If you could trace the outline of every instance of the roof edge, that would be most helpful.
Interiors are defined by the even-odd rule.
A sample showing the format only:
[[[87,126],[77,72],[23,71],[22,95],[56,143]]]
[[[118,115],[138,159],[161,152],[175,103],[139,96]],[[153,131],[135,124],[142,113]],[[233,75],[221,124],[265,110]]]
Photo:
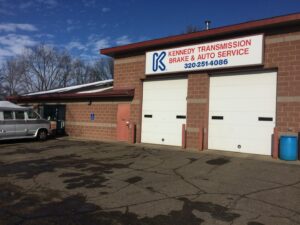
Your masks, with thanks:
[[[288,22],[297,21],[300,23],[300,12],[291,14],[273,17],[256,20],[230,25],[192,33],[176,35],[146,41],[134,43],[126,45],[108,48],[102,49],[100,50],[100,54],[111,56],[115,56],[122,53],[127,52],[131,52],[157,46],[161,46],[167,44],[173,44],[179,42],[190,41],[199,38],[206,38],[215,35],[223,35],[233,33],[238,31],[242,31],[251,30],[262,28],[277,26],[288,23]]]
[[[70,94],[49,94],[45,95],[25,96],[8,96],[6,99],[13,102],[23,102],[38,101],[57,100],[55,101],[70,100],[86,99],[88,100],[95,99],[116,98],[126,98],[124,97],[130,98],[134,96],[134,89],[112,89],[114,90],[109,90],[98,93],[86,93],[78,94],[74,93]]]

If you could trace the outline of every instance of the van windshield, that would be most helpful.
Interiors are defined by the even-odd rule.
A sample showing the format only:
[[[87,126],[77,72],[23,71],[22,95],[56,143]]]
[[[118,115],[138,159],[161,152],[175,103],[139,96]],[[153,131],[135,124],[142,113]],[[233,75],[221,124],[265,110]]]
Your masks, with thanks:
[[[27,111],[28,119],[39,119],[40,117],[37,113],[32,110],[28,110],[30,111]]]

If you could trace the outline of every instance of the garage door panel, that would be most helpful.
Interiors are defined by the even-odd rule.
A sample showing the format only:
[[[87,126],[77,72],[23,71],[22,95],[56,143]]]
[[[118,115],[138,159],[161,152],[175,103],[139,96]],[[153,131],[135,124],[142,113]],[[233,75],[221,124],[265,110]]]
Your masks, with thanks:
[[[252,153],[263,154],[270,154],[271,150],[271,136],[275,125],[276,107],[276,72],[269,73],[261,73],[246,75],[243,74],[230,76],[211,77],[210,82],[209,122],[209,148],[219,149]],[[223,116],[223,120],[213,120],[211,116]],[[273,121],[262,121],[258,118],[271,118]]]
[[[180,104],[182,103],[177,102],[177,100],[173,100],[161,101],[162,100],[158,101],[152,100],[148,102],[149,103],[142,108],[146,111],[150,111],[153,110],[153,107],[157,107],[155,109],[156,112],[164,112],[171,111],[175,112],[179,111],[184,112],[185,110],[181,109],[186,107],[185,104]],[[147,102],[147,100],[145,101]]]
[[[236,144],[236,140],[235,138],[225,137],[210,137],[209,140],[208,145],[209,143],[209,149],[216,150],[234,151],[237,152],[235,142]]]
[[[227,111],[225,112],[212,112],[209,117],[211,121],[209,122],[212,124],[216,123],[221,125],[226,124],[237,125],[235,126],[244,125],[242,126],[247,125],[258,126],[262,125],[265,126],[269,125],[274,126],[275,117],[274,112],[259,112],[261,113],[253,112],[242,111],[238,112],[232,111]],[[213,116],[222,116],[223,118],[222,120],[216,119],[212,119]],[[274,121],[263,121],[264,118],[269,118],[273,120]],[[263,120],[259,120],[260,117]]]
[[[238,97],[241,98],[257,98],[263,95],[263,96],[268,97],[273,97],[274,93],[273,91],[267,92],[265,91],[272,88],[272,85],[254,85],[252,86],[248,84],[241,87],[236,87],[232,85],[224,86],[214,86],[216,85],[211,86],[212,88],[216,87],[218,91],[219,92],[215,92],[209,97],[213,98],[217,97],[226,98],[234,98],[234,99]],[[250,89],[255,90],[255,92],[251,92],[247,91]],[[237,92],[239,92],[239,96],[235,96]],[[219,95],[222,94],[221,96]]]
[[[174,79],[170,80],[150,81],[145,81],[143,89],[142,132],[142,142],[147,143],[162,144],[180,146],[182,137],[182,124],[186,124],[186,119],[180,119],[176,118],[177,115],[186,116],[186,108],[187,86],[187,79]],[[144,115],[152,115],[152,118],[145,118]]]
[[[181,125],[177,124],[177,125],[172,124],[168,123],[170,124],[165,124],[162,126],[158,127],[157,124],[148,124],[145,126],[143,126],[143,131],[142,142],[145,143],[163,144],[170,145],[180,146],[181,144]]]
[[[142,141],[143,143],[156,144],[168,145],[179,146],[181,145],[181,139],[176,138],[173,136],[177,134],[172,133],[168,134],[164,134],[163,137],[156,135],[156,133],[148,132],[150,133],[145,133],[143,138]]]
[[[211,126],[210,128],[212,133],[217,132],[219,133],[213,136],[209,136],[209,143],[210,149],[216,149],[230,151],[250,153],[268,155],[270,155],[271,151],[271,135],[273,128],[269,128],[268,133],[263,126],[261,129],[256,129],[256,133],[255,137],[251,132],[251,129],[244,129],[240,126],[230,130],[230,135],[228,135],[229,130],[231,125],[227,125],[220,129],[216,126]],[[266,140],[270,140],[265,145],[261,145],[262,142],[266,142]]]
[[[253,99],[242,99],[244,98],[239,99],[225,98],[215,99],[211,98],[212,103],[210,107],[212,111],[221,111],[219,110],[226,111],[242,111],[240,112],[247,111],[254,111],[259,113],[260,112],[274,112],[272,105],[276,104],[275,103],[274,99],[270,98],[258,99],[251,98]],[[269,104],[272,103],[274,104]]]

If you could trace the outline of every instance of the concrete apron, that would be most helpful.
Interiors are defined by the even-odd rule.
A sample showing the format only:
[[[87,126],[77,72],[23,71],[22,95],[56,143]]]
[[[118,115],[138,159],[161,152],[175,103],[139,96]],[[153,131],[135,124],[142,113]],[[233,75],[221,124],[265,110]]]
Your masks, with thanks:
[[[134,145],[148,148],[161,150],[170,151],[180,151],[197,153],[207,155],[225,156],[229,157],[256,160],[272,162],[276,163],[280,163],[296,165],[300,165],[300,160],[292,161],[281,160],[280,158],[276,159],[272,158],[272,156],[261,155],[257,154],[252,154],[235,152],[219,150],[204,149],[203,151],[200,151],[196,149],[189,149],[191,148],[184,149],[180,147],[174,146],[161,145],[153,144],[137,143]]]

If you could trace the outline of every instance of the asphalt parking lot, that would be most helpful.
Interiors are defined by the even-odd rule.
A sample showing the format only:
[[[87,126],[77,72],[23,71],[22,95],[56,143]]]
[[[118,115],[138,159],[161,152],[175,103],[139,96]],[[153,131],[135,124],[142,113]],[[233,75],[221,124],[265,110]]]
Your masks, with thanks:
[[[107,225],[184,225],[213,224],[257,225],[266,224],[278,225],[293,224],[300,224],[300,164],[279,163],[269,160],[254,159],[250,157],[238,157],[234,155],[215,152],[205,152],[199,153],[149,146],[60,139],[44,142],[24,141],[0,143],[0,224],[7,225]]]

